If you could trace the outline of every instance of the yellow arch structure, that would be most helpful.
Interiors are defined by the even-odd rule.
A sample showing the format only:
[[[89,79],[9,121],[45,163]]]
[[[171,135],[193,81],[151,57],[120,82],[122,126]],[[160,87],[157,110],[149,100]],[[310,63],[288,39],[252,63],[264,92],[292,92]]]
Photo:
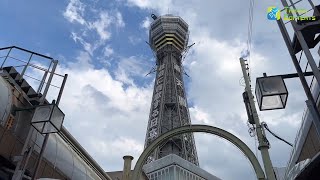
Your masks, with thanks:
[[[249,160],[253,167],[256,174],[258,180],[265,180],[265,177],[264,172],[259,162],[254,154],[246,144],[237,137],[230,133],[222,129],[216,127],[205,125],[187,125],[177,128],[173,129],[163,134],[157,138],[143,151],[138,160],[134,168],[133,174],[132,175],[132,179],[135,180],[139,180],[141,173],[142,167],[146,161],[151,152],[156,149],[157,145],[158,146],[166,140],[167,140],[177,135],[184,134],[184,133],[201,132],[212,134],[223,138],[234,144],[239,149],[244,153]]]

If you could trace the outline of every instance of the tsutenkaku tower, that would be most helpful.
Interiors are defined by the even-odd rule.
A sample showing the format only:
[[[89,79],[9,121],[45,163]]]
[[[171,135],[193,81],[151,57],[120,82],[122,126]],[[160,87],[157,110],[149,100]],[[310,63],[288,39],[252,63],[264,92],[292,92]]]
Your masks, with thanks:
[[[188,41],[188,24],[181,18],[177,16],[168,15],[157,17],[152,14],[153,21],[150,26],[149,37],[149,42],[151,47],[156,54],[156,65],[157,65],[155,82],[149,118],[145,142],[145,148],[158,136],[172,129],[185,125],[191,124],[183,78],[182,54],[186,50]],[[199,165],[193,134],[190,133],[177,136],[162,144],[149,156],[147,163],[149,163],[170,154],[175,154],[192,163],[198,166]]]

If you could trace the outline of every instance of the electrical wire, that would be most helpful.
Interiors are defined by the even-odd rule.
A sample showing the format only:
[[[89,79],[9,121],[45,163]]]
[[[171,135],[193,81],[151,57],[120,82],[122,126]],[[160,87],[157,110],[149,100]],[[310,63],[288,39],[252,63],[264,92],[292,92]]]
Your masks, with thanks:
[[[248,29],[248,35],[247,44],[247,48],[249,52],[249,57],[250,55],[251,45],[252,39],[252,35],[253,19],[253,12],[254,4],[254,0],[250,0],[249,9],[249,14]]]
[[[275,137],[284,142],[292,147],[293,147],[293,144],[288,142],[289,141],[287,141],[280,137],[270,130],[265,122],[262,122],[261,124],[264,128],[265,126],[265,129]]]
[[[246,49],[244,52],[245,54],[241,55],[247,57],[248,63],[249,67],[250,66],[250,62],[251,58],[250,58],[252,43],[252,37],[253,21],[253,14],[254,10],[253,12],[254,6],[254,0],[248,0],[250,1],[249,4],[249,14],[248,27],[247,27],[248,29]],[[249,71],[250,75],[251,73],[251,68]]]
[[[251,48],[252,34],[253,17],[253,10],[254,4],[254,0],[250,0],[249,11],[249,16],[248,29],[248,33],[247,46],[250,53]]]

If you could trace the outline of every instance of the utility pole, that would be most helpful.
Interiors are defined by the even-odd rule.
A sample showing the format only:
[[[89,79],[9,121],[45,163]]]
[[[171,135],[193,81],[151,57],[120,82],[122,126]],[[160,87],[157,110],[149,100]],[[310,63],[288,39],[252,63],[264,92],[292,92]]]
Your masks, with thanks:
[[[269,149],[269,145],[265,135],[263,127],[260,122],[255,105],[254,101],[254,97],[252,93],[251,87],[249,74],[248,73],[248,69],[245,62],[247,61],[242,58],[240,58],[240,62],[245,82],[245,90],[248,94],[249,100],[250,105],[253,116],[253,119],[256,126],[255,130],[258,138],[258,142],[259,144],[258,149],[260,150],[264,166],[266,176],[268,180],[276,180],[272,164],[268,150]]]

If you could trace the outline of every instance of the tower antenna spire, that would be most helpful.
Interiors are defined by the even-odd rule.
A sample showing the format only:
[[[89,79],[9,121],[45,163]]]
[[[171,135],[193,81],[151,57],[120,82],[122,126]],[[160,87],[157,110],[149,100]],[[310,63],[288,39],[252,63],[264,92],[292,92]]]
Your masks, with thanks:
[[[151,16],[154,21],[155,19],[156,21],[157,17],[156,15],[152,13]]]

